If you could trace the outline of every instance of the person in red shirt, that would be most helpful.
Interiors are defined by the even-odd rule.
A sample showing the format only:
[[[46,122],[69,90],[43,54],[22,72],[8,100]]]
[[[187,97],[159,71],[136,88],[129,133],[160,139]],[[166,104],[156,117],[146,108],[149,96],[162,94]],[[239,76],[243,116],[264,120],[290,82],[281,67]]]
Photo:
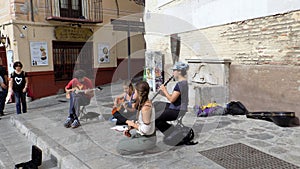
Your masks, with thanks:
[[[76,70],[74,74],[74,78],[66,85],[65,90],[67,94],[67,99],[69,96],[70,100],[69,115],[67,119],[64,124],[65,128],[73,127],[71,128],[76,128],[80,126],[80,123],[78,118],[80,110],[80,106],[85,106],[89,104],[91,99],[94,95],[94,94],[93,90],[89,90],[93,88],[93,86],[92,82],[89,78],[85,77],[85,72],[82,70]]]

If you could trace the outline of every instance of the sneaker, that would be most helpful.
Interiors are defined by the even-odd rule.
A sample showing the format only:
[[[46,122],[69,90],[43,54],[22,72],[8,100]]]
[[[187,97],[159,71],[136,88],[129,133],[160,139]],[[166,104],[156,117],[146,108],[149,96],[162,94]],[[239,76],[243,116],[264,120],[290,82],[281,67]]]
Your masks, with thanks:
[[[80,124],[78,120],[74,120],[72,124],[71,125],[72,128],[76,128],[80,126]]]
[[[118,121],[117,120],[115,117],[111,117],[110,116],[109,121],[114,122]]]
[[[73,119],[69,117],[68,117],[66,121],[64,122],[64,126],[67,128],[71,127],[71,125],[73,121]]]

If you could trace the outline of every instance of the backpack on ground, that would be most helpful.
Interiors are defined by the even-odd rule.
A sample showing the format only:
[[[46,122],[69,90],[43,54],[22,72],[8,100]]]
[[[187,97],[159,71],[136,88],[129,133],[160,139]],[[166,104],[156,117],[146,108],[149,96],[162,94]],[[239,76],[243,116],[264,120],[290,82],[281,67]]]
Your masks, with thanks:
[[[189,145],[194,145],[198,143],[199,142],[194,142],[192,141],[194,137],[194,132],[192,128],[180,125],[176,125],[175,127],[173,126],[168,130],[172,130],[170,131],[164,136],[163,141],[166,144],[172,146]]]
[[[245,115],[249,112],[248,111],[244,105],[239,101],[231,101],[231,102],[227,104],[226,110],[225,114],[234,115]]]

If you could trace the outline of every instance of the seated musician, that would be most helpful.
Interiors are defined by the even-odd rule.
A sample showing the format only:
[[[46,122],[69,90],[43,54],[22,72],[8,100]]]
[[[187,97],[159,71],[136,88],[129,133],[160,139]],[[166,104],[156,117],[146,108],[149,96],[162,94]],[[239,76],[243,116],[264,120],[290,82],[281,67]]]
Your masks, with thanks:
[[[165,86],[164,85],[160,86],[160,90],[163,96],[164,95],[170,103],[164,102],[155,102],[153,103],[154,105],[157,119],[155,120],[156,128],[166,135],[171,132],[171,130],[167,131],[171,126],[172,125],[166,122],[168,121],[172,121],[176,120],[179,116],[180,113],[185,113],[187,112],[188,100],[188,83],[186,77],[187,71],[189,67],[188,64],[182,62],[178,62],[172,67],[173,71],[174,79],[178,81],[175,86],[172,93],[170,95],[168,92]]]
[[[136,118],[136,110],[134,106],[133,107],[135,99],[136,101],[136,96],[134,92],[134,88],[132,83],[130,82],[132,81],[124,81],[123,84],[123,93],[115,98],[113,109],[117,109],[122,115],[128,119],[133,120],[137,119]],[[116,125],[126,125],[126,123],[121,121],[117,119]]]
[[[136,84],[136,88],[135,92],[137,95],[137,102],[136,107],[138,111],[137,114],[137,121],[135,122],[132,120],[125,120],[125,122],[128,126],[129,130],[125,130],[124,134],[130,138],[121,139],[117,146],[117,152],[123,155],[127,155],[140,152],[151,149],[155,146],[156,142],[155,121],[155,114],[152,107],[152,103],[148,97],[150,90],[149,83],[142,81]],[[115,115],[120,117],[121,116],[119,112],[114,112]],[[133,129],[137,132],[130,134],[130,130],[134,130]]]
[[[69,94],[70,101],[69,114],[69,115],[67,119],[64,124],[65,127],[70,128],[68,127],[76,128],[80,126],[80,125],[79,118],[78,120],[80,110],[80,106],[85,106],[89,104],[91,99],[94,95],[94,94],[93,90],[88,90],[93,88],[92,82],[89,78],[85,77],[85,72],[82,70],[78,70],[74,72],[74,78],[67,84],[65,88],[67,94],[67,98]]]

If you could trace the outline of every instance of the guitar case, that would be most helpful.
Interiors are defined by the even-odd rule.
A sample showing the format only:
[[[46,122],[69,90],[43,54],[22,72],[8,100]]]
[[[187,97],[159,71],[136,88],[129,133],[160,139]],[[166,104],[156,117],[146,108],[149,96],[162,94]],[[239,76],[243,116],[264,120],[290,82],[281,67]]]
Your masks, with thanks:
[[[42,162],[42,150],[37,147],[38,146],[33,145],[32,148],[31,160],[27,162],[20,163],[15,165],[15,169],[38,169],[38,166],[41,166]]]
[[[295,115],[295,112],[280,112],[282,111],[276,112],[269,112],[264,111],[260,112],[248,112],[246,115],[247,118],[249,118],[265,120],[272,122],[273,122],[277,125],[283,127],[292,127],[296,125],[295,122],[297,119]]]

